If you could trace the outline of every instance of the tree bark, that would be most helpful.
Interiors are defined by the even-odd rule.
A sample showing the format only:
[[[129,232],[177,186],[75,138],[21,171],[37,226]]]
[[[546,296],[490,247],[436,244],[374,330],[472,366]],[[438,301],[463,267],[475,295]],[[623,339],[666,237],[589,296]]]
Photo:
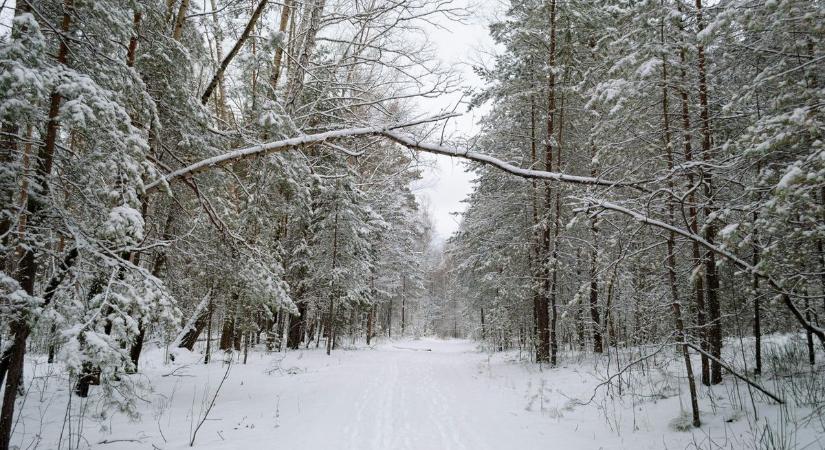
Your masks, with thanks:
[[[235,323],[234,312],[230,305],[226,305],[225,308],[223,324],[221,332],[221,336],[219,344],[219,349],[225,351],[231,350],[233,345],[235,330]],[[236,292],[231,295],[233,306],[237,301],[239,296]]]
[[[274,93],[280,77],[284,48],[287,42],[283,41],[275,50],[273,61],[272,72],[270,82],[271,87]],[[287,29],[290,18],[294,16],[293,10],[294,0],[286,0],[281,11],[279,26],[279,32],[283,36]]]
[[[187,349],[187,350],[192,351],[197,340],[202,332],[208,325],[211,314],[211,308],[207,307],[200,311],[191,328],[187,331],[184,334],[180,340],[178,347]]]
[[[327,322],[328,336],[326,343],[326,354],[330,355],[333,347],[335,334],[335,319],[334,315],[335,303],[335,292],[336,287],[333,282],[330,289],[329,302],[329,313]],[[331,271],[334,272],[337,267],[338,241],[338,222],[339,218],[338,203],[336,202],[334,221],[334,231],[333,233]]]
[[[722,337],[720,304],[718,299],[719,279],[715,252],[707,251],[704,258],[707,302],[709,324],[708,335],[708,342],[711,355],[717,360],[721,360]],[[712,163],[711,146],[711,136],[709,118],[708,93],[706,77],[706,66],[704,46],[700,42],[697,46],[697,67],[699,82],[700,119],[701,123],[700,128],[702,136],[702,158],[705,163]],[[713,217],[715,210],[713,180],[708,168],[704,168],[700,171],[705,197],[705,215],[707,222],[703,228],[705,240],[713,246],[716,233],[715,221]],[[722,383],[721,364],[711,359],[711,384],[717,384]],[[703,31],[705,26],[703,16],[702,0],[696,0],[698,32]]]
[[[373,333],[373,328],[375,312],[375,305],[371,305],[368,311],[367,320],[366,346],[371,344],[371,340]]]
[[[555,364],[551,354],[553,350],[555,315],[554,274],[551,266],[555,264],[556,247],[555,242],[551,242],[551,235],[550,218],[553,207],[554,197],[550,182],[545,182],[545,223],[543,229],[544,274],[543,293],[537,312],[538,341],[536,358],[537,362],[548,362]],[[548,76],[547,95],[548,107],[546,125],[545,167],[547,171],[553,171],[553,136],[555,128],[554,123],[556,104],[555,92],[556,26],[556,0],[550,0],[549,7],[550,45],[548,63],[550,70]]]
[[[538,331],[545,329],[549,321],[545,294],[546,290],[543,280],[543,259],[544,251],[542,235],[539,231],[539,216],[538,203],[539,189],[537,185],[537,180],[531,180],[532,188],[532,212],[533,226],[536,231],[533,233],[532,258],[534,283],[533,290],[533,340],[535,341],[536,361],[540,362],[549,360],[549,343],[543,340],[544,336]],[[531,169],[535,169],[537,162],[536,112],[535,98],[530,96],[531,108]]]
[[[173,31],[172,36],[175,41],[180,41],[182,34],[183,24],[184,26],[187,11],[189,6],[190,0],[182,0],[177,14],[175,19]]]
[[[590,222],[591,235],[593,240],[590,257],[590,283],[589,294],[590,312],[592,324],[593,346],[593,351],[598,354],[603,353],[602,336],[600,320],[600,316],[598,308],[598,253],[599,249],[598,244],[598,225],[596,217],[591,217]],[[595,149],[591,147],[591,176],[598,176],[598,170],[596,166],[592,161],[595,159]]]
[[[302,301],[298,301],[297,306],[299,313],[297,317],[293,318],[290,322],[289,333],[287,341],[287,347],[291,349],[298,349],[299,347],[304,333],[307,309],[306,303]]]
[[[705,307],[703,275],[699,272],[702,262],[700,247],[694,240],[691,247],[694,272],[694,296],[697,313],[697,321],[698,335],[701,349],[707,351]],[[687,63],[686,54],[684,47],[680,49],[681,77],[682,84],[680,88],[684,154],[685,164],[690,164],[693,160],[691,125],[689,107],[689,98],[687,88],[687,73],[685,68]],[[687,199],[688,204],[689,228],[692,234],[698,235],[698,213],[694,185],[695,179],[693,170],[688,170],[687,175],[687,180],[689,192]],[[710,385],[710,361],[705,353],[701,353],[701,380],[704,385]],[[681,2],[678,7],[681,13]]]

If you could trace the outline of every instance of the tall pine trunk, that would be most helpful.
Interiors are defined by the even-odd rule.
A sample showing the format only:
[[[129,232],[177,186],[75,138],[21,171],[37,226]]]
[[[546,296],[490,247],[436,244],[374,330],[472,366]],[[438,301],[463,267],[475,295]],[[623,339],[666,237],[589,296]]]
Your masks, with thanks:
[[[677,285],[675,248],[676,234],[672,231],[667,234],[667,275],[671,296],[671,307],[673,314],[676,333],[681,342],[681,350],[687,376],[691,405],[693,427],[700,427],[701,423],[697,392],[682,314]],[[668,171],[672,173],[674,166],[673,149],[670,126],[668,86],[668,71],[667,54],[665,51],[662,58],[662,94],[663,140],[666,154]],[[675,217],[673,201],[670,197],[667,201],[667,211],[669,223],[674,223]],[[661,35],[661,42],[664,51],[665,42],[664,23],[663,21],[660,29]],[[668,177],[668,189],[674,193],[675,185],[673,179]]]
[[[0,450],[9,450],[16,397],[21,386],[22,377],[27,340],[31,330],[26,317],[19,317],[9,325],[12,341],[9,352],[2,407],[0,407]],[[53,91],[50,97],[44,144],[40,147],[35,174],[42,189],[48,189],[48,179],[51,174],[59,128],[58,113],[62,98],[59,92]],[[33,248],[26,246],[18,267],[17,279],[24,291],[31,296],[35,294],[35,280],[38,269],[38,262]],[[24,212],[30,223],[44,206],[37,196],[29,196]],[[60,30],[64,34],[68,35],[73,7],[73,0],[65,0]],[[68,51],[67,39],[60,39],[57,60],[58,65],[67,65]],[[28,1],[21,1],[21,8],[29,9]]]
[[[719,279],[715,252],[708,250],[704,257],[708,320],[708,345],[712,356],[717,359],[721,359],[722,339],[722,334],[720,304],[718,299]],[[706,77],[706,66],[704,45],[700,41],[697,45],[697,67],[699,82],[698,88],[700,107],[700,128],[702,136],[702,161],[708,164],[712,164],[710,123],[709,117],[708,92]],[[710,245],[714,245],[716,231],[715,216],[713,176],[709,173],[709,166],[700,170],[703,187],[705,216],[707,222],[703,228],[703,237]],[[722,382],[721,366],[717,361],[711,360],[711,384],[717,384]],[[701,0],[696,0],[698,33],[704,31],[705,26]]]
[[[697,326],[701,350],[707,352],[708,348],[706,336],[706,327],[704,285],[703,275],[700,270],[702,261],[700,248],[698,242],[692,240],[691,249],[693,269],[692,273],[695,304],[697,312]],[[684,47],[680,49],[681,85],[680,89],[684,155],[686,166],[693,161],[692,135],[689,104],[689,97],[687,87],[687,73],[685,68],[687,63],[686,53]],[[694,171],[690,169],[687,173],[688,195],[687,200],[688,206],[689,228],[693,235],[698,235],[698,211],[694,186],[695,178]],[[702,352],[701,357],[701,380],[704,385],[710,385],[710,362],[708,357]]]

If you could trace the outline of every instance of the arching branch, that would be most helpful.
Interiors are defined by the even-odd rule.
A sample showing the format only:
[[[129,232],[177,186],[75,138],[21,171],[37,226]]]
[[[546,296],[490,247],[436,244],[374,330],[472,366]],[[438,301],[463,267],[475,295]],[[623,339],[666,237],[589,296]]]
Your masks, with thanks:
[[[617,212],[631,217],[639,222],[675,233],[699,244],[714,253],[725,258],[741,269],[755,276],[766,280],[771,287],[778,292],[782,301],[798,321],[806,330],[817,336],[824,349],[825,347],[825,330],[809,322],[792,301],[789,293],[773,277],[730,252],[712,244],[701,236],[680,228],[652,218],[614,203],[605,201],[593,200],[593,206],[607,210]],[[576,211],[581,211],[589,208],[580,208]]]
[[[348,138],[368,136],[381,136],[406,147],[416,150],[434,154],[457,157],[491,166],[520,177],[578,184],[611,187],[628,186],[645,191],[640,182],[617,182],[594,177],[585,177],[552,172],[524,169],[494,157],[466,150],[458,150],[422,142],[407,134],[396,131],[401,129],[438,121],[457,116],[459,114],[446,114],[393,125],[353,128],[300,136],[268,143],[256,145],[235,150],[197,162],[169,173],[162,178],[149,183],[145,187],[147,191],[153,190],[163,184],[250,157],[286,151],[299,146]]]

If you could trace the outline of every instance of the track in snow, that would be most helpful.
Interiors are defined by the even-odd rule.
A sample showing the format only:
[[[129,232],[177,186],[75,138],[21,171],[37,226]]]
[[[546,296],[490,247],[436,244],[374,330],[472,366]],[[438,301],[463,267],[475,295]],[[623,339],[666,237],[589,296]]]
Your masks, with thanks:
[[[325,369],[295,377],[313,379],[307,385],[315,387],[308,392],[296,385],[296,391],[281,397],[281,425],[273,437],[282,448],[323,449],[431,449],[476,450],[508,448],[514,432],[524,433],[522,424],[516,424],[516,429],[507,427],[508,420],[524,413],[522,395],[505,388],[504,393],[517,398],[515,402],[501,402],[502,387],[491,385],[496,381],[484,378],[482,367],[487,358],[475,350],[475,344],[467,341],[420,340],[397,345],[383,345],[374,350],[339,352],[340,361],[335,361]],[[312,407],[300,401],[307,396],[316,396],[327,401],[313,402]],[[533,433],[538,442],[542,433]],[[515,439],[523,443],[525,435]]]
[[[516,362],[514,353],[484,354],[472,341],[423,339],[385,344],[356,350],[338,350],[328,357],[321,348],[277,353],[252,352],[247,364],[234,363],[213,409],[196,436],[195,449],[288,450],[464,450],[636,448],[683,448],[701,435],[668,432],[668,423],[678,411],[678,397],[639,405],[615,403],[607,416],[622,423],[606,422],[602,405],[572,406],[570,398],[590,398],[597,381],[587,364],[550,369],[526,362]],[[78,415],[84,415],[80,448],[111,450],[151,449],[188,450],[191,433],[224,374],[225,366],[217,359],[205,366],[197,353],[180,354],[173,365],[166,364],[162,348],[149,351],[139,377],[154,388],[140,407],[141,419],[133,421],[98,402],[93,394],[87,402],[72,401],[72,430],[78,430]],[[65,426],[67,400],[72,397],[66,381],[45,376],[57,369],[44,364],[27,366],[27,374],[38,374],[38,381],[22,409],[23,416],[13,436],[13,443],[23,448],[56,448]],[[718,435],[731,432],[713,425]]]

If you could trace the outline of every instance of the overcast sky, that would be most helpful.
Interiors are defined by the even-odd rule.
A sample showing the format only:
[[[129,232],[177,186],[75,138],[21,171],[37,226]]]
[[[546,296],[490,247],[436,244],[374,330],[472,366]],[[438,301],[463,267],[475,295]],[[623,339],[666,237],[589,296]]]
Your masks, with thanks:
[[[461,202],[472,191],[473,173],[467,172],[461,160],[445,156],[426,155],[433,163],[424,173],[424,179],[414,185],[414,190],[422,206],[429,209],[434,220],[438,239],[446,239],[457,230],[461,218],[454,213],[462,213],[466,206]],[[475,14],[463,23],[447,22],[442,23],[444,29],[433,29],[429,37],[435,46],[441,60],[461,73],[463,80],[463,86],[477,88],[482,86],[481,80],[471,71],[472,65],[478,62],[494,46],[488,34],[488,25],[498,4],[497,0],[482,0],[479,4],[469,8]],[[465,114],[448,122],[448,135],[470,138],[478,131],[477,122],[482,112],[475,110],[468,113],[465,105],[460,105],[456,111]],[[451,110],[462,98],[461,92],[426,101],[422,105],[423,113],[437,113],[442,110]]]

